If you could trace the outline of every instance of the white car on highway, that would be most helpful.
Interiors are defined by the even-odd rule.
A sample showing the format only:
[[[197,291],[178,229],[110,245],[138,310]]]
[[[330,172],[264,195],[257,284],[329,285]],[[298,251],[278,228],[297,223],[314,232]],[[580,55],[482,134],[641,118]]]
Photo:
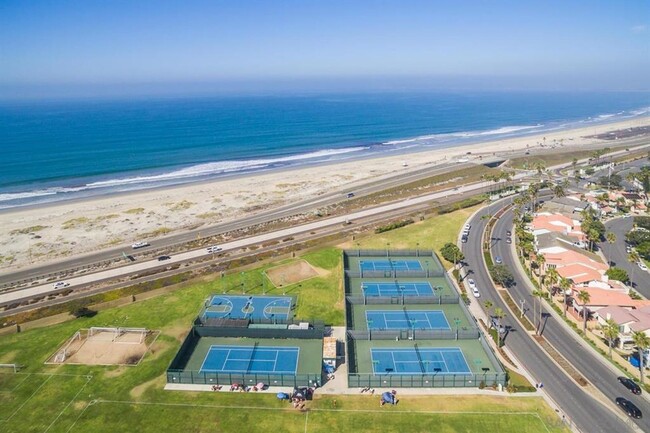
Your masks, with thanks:
[[[207,252],[211,254],[221,251],[222,251],[222,247],[218,246],[211,246],[206,248]]]
[[[138,241],[131,245],[132,249],[137,249],[149,246],[151,244],[145,241]]]
[[[68,282],[62,281],[60,281],[53,284],[53,286],[54,289],[59,289],[67,287],[70,285]]]
[[[475,281],[472,279],[468,279],[468,285],[471,289],[475,289],[476,287]]]
[[[472,292],[475,298],[479,298],[480,297],[480,293],[477,287],[474,287],[472,290]]]

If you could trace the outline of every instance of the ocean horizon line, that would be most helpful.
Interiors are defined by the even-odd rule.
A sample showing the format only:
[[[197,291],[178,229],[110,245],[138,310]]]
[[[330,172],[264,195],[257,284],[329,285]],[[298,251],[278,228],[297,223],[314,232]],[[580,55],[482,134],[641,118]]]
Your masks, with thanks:
[[[358,127],[366,131],[359,137],[346,137],[345,131],[332,135],[332,142],[310,146],[288,145],[284,147],[260,147],[259,153],[248,149],[239,158],[233,150],[233,157],[224,152],[224,159],[213,158],[203,161],[171,164],[169,160],[160,160],[157,167],[129,169],[127,166],[100,174],[81,176],[76,176],[72,173],[22,182],[0,182],[0,209],[89,197],[114,193],[138,191],[160,187],[180,185],[238,175],[356,159],[373,158],[388,155],[404,154],[476,143],[491,140],[520,137],[630,119],[650,115],[650,104],[622,110],[606,110],[578,119],[539,121],[529,116],[525,122],[506,122],[517,115],[504,116],[504,124],[494,124],[487,128],[470,128],[468,124],[457,121],[446,128],[437,128],[439,132],[410,135],[406,129],[402,133],[390,132],[396,138],[386,139],[373,139],[373,128],[377,129],[380,137],[382,125],[369,116],[360,119],[377,123]],[[97,149],[80,149],[79,152],[104,152],[99,145]],[[323,122],[315,130],[320,131],[328,126],[318,117],[314,122]],[[282,128],[278,127],[275,140],[282,139]],[[125,115],[120,121],[129,123],[130,119]],[[244,143],[247,137],[234,136]],[[149,149],[153,152],[157,150],[154,142]],[[293,140],[300,143],[301,138],[298,134]],[[179,145],[176,152],[183,152],[183,146]],[[237,126],[238,119],[234,119],[234,131]],[[305,141],[310,139],[307,131]],[[335,104],[340,101],[327,101]],[[187,141],[192,142],[193,135]]]

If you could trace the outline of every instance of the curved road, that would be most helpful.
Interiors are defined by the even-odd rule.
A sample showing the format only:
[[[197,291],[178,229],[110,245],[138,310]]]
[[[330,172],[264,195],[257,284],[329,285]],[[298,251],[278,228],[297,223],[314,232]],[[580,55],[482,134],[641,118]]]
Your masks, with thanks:
[[[616,241],[613,245],[606,242],[599,243],[599,247],[603,252],[606,258],[613,263],[612,265],[626,270],[630,278],[633,288],[645,297],[650,299],[650,273],[639,268],[637,264],[631,263],[627,260],[628,255],[626,251],[625,235],[632,229],[633,223],[633,218],[629,217],[611,219],[605,225],[608,232],[613,232],[616,237]]]
[[[605,433],[633,431],[614,414],[567,377],[527,333],[517,320],[505,318],[504,324],[511,327],[505,342],[536,380],[544,383],[546,391],[565,413],[569,419],[573,423],[584,433]],[[498,295],[488,275],[481,249],[481,234],[485,230],[486,221],[480,218],[488,213],[488,208],[484,208],[472,217],[469,222],[472,227],[468,242],[464,244],[462,249],[465,255],[466,269],[477,284],[481,291],[480,304],[489,299],[494,305],[508,311],[507,307]],[[567,338],[566,345],[571,347],[572,341],[571,337],[563,334],[560,338]],[[512,259],[504,254],[504,263]],[[604,375],[613,377],[612,373],[606,370]],[[600,365],[598,361],[591,361],[586,363]],[[583,352],[579,350],[581,357],[588,358]],[[603,385],[597,379],[595,386]],[[650,431],[646,421],[645,431]],[[503,223],[498,230],[505,230]],[[557,347],[558,350],[564,351],[564,347]],[[616,383],[616,389],[621,386]],[[602,372],[604,367],[597,370]]]
[[[618,397],[625,397],[632,401],[646,414],[650,414],[650,404],[645,398],[630,394],[617,380],[617,376],[623,374],[614,371],[600,355],[582,345],[580,337],[561,323],[550,313],[552,308],[543,302],[543,310],[545,317],[543,324],[543,335],[552,346],[557,350],[590,382],[595,386],[612,402]],[[513,213],[509,210],[496,223],[493,233],[493,254],[501,256],[504,262],[512,270],[516,284],[508,290],[515,300],[525,299],[528,307],[527,316],[533,323],[533,306],[532,288],[527,277],[516,264],[517,258],[513,247],[505,242],[505,232],[513,229]],[[650,419],[646,418],[635,422],[645,431],[650,431]]]

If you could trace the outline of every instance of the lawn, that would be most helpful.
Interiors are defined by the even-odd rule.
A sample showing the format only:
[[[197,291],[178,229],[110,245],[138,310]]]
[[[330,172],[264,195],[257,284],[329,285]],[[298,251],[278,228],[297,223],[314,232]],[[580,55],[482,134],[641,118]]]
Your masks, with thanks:
[[[329,432],[336,431],[375,432],[379,426],[388,431],[428,432],[432,430],[454,432],[480,431],[521,432],[564,432],[563,426],[541,398],[517,398],[480,396],[465,396],[461,399],[451,399],[447,396],[400,396],[399,405],[379,407],[378,396],[318,396],[302,412],[268,394],[167,392],[160,389],[163,381],[158,378],[130,390],[120,388],[124,375],[114,371],[101,373],[97,376],[81,375],[0,374],[0,383],[14,395],[9,405],[3,404],[0,420],[3,432],[109,432],[124,431],[180,433],[195,432],[234,431],[265,432],[277,430],[280,425],[285,432]],[[112,381],[110,389],[103,387],[107,380]],[[4,396],[9,392],[0,391]]]
[[[378,249],[385,250],[390,243],[390,249],[412,249],[416,248],[434,250],[438,253],[443,245],[448,242],[456,243],[460,231],[465,222],[480,206],[476,206],[433,217],[401,228],[382,233],[359,238],[353,242],[348,242],[341,247],[355,249],[359,247],[363,249]],[[440,259],[448,270],[452,267],[453,263],[447,262],[440,255]]]
[[[377,397],[363,395],[337,396],[335,405],[331,396],[319,396],[308,404],[307,411],[299,412],[269,394],[171,392],[163,390],[166,370],[206,298],[213,293],[265,293],[276,295],[284,293],[297,296],[296,318],[304,319],[317,318],[334,325],[343,325],[341,274],[341,250],[336,248],[325,248],[299,256],[319,270],[320,276],[281,288],[274,288],[263,274],[265,269],[290,261],[275,263],[242,273],[233,273],[221,278],[217,275],[181,284],[178,290],[158,297],[99,312],[94,317],[77,319],[60,324],[0,337],[0,363],[17,363],[25,367],[17,374],[0,369],[0,432],[160,432],[271,431],[281,429],[288,432],[377,431],[379,424],[387,431],[468,431],[533,432],[564,431],[548,406],[539,398],[518,398],[465,396],[461,399],[451,399],[447,396],[403,397],[398,406],[379,408]],[[78,329],[92,326],[144,327],[162,332],[139,366],[45,366],[44,361]],[[388,240],[394,248],[408,247],[438,248],[445,242],[455,240],[458,230],[472,209],[466,209],[379,235],[373,235],[360,239],[364,248],[379,247]]]

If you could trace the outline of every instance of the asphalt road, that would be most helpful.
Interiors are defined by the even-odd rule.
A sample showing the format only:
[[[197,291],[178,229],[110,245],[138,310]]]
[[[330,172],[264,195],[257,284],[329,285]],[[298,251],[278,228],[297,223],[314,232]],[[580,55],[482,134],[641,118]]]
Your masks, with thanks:
[[[551,308],[543,303],[543,310],[545,318],[543,322],[543,335],[552,346],[558,351],[590,382],[595,386],[612,402],[618,397],[625,397],[632,401],[647,415],[644,419],[635,421],[643,431],[650,431],[650,403],[644,398],[632,394],[617,381],[618,374],[614,372],[604,363],[608,362],[600,355],[582,346],[579,341],[579,337],[573,331],[568,329],[550,314]],[[533,299],[531,287],[525,274],[515,264],[516,257],[511,245],[505,242],[506,230],[513,230],[513,214],[510,210],[502,216],[496,224],[493,231],[492,244],[493,255],[501,256],[504,263],[512,270],[516,284],[508,290],[514,300],[518,302],[522,299],[526,300],[525,308],[527,317],[533,322]],[[546,383],[546,378],[539,379]]]
[[[246,246],[262,244],[272,239],[285,238],[302,233],[342,224],[347,221],[353,221],[402,209],[424,204],[447,197],[451,195],[469,193],[484,188],[479,184],[472,184],[448,190],[436,192],[387,204],[301,225],[278,230],[271,232],[235,240],[221,244],[223,251],[235,250]],[[156,259],[136,262],[129,265],[71,277],[65,280],[71,290],[94,282],[111,279],[139,272],[156,270],[165,265],[174,265],[211,255],[204,248],[174,254],[162,262]],[[41,296],[59,290],[51,282],[0,293],[0,305],[8,304],[32,297]]]
[[[138,254],[153,250],[159,250],[176,245],[196,240],[197,236],[206,237],[217,235],[298,214],[311,211],[346,200],[344,192],[333,192],[318,197],[305,200],[240,219],[177,234],[153,241],[151,246],[132,251],[130,245],[125,245],[88,254],[77,256],[40,265],[30,266],[19,270],[11,269],[0,274],[0,284],[5,284],[62,271],[68,269],[73,269],[121,257],[123,251],[138,258]],[[407,174],[403,173],[395,176],[362,184],[348,191],[354,192],[356,197],[364,196],[446,172],[475,166],[475,164],[466,163],[462,164],[447,164],[416,171]]]
[[[637,264],[629,262],[626,250],[625,236],[631,229],[633,225],[633,217],[625,217],[623,218],[618,218],[608,221],[605,225],[608,232],[613,232],[616,237],[616,242],[612,244],[605,242],[599,243],[599,247],[612,265],[626,270],[629,276],[635,290],[650,300],[650,273],[639,268]]]
[[[579,430],[585,433],[605,433],[633,431],[614,414],[567,377],[548,356],[532,339],[518,321],[512,318],[505,318],[503,324],[511,327],[505,342],[536,380],[544,383],[544,388],[549,395],[559,406],[570,421],[576,425]],[[507,307],[498,295],[489,278],[484,262],[481,246],[481,234],[484,230],[486,222],[480,218],[488,213],[488,209],[484,208],[475,215],[470,222],[472,227],[468,242],[462,245],[466,264],[464,268],[476,282],[481,294],[479,301],[482,307],[485,300],[490,300],[494,306],[508,311]],[[568,338],[565,345],[571,345],[572,338]],[[610,372],[606,371],[605,376],[613,376]],[[557,350],[564,350],[564,345]],[[595,383],[602,385],[598,379]],[[621,385],[616,384],[616,390]],[[583,352],[579,355],[586,357]],[[471,302],[478,302],[475,298]]]

